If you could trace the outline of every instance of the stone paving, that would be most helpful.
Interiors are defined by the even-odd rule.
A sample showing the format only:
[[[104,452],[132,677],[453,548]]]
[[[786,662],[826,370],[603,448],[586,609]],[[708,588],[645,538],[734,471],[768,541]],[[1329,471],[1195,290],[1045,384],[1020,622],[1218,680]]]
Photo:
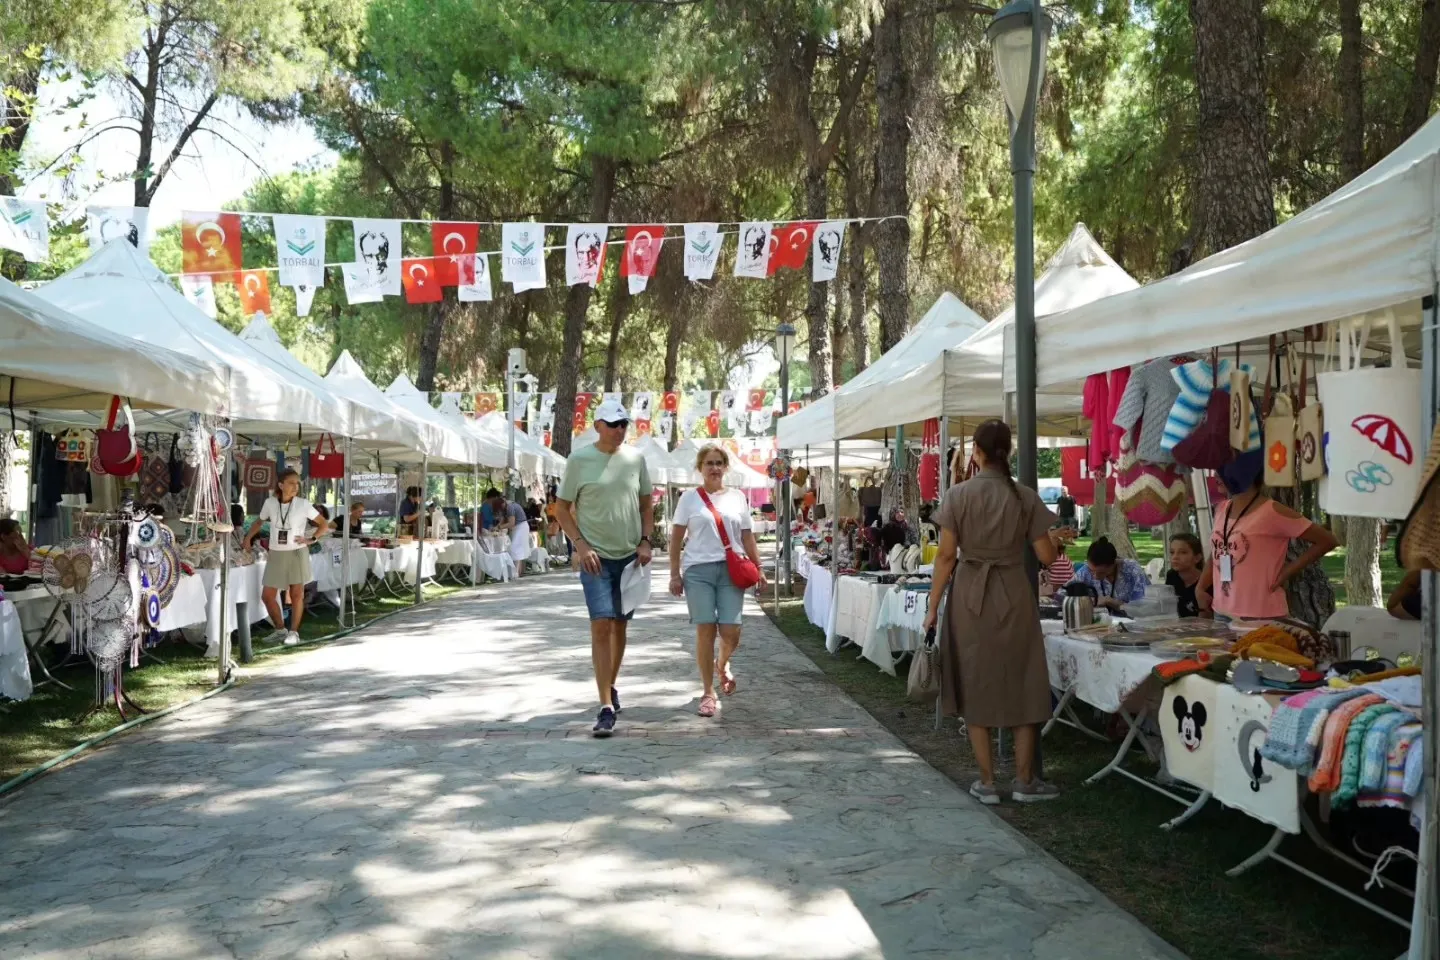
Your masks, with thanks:
[[[562,574],[494,587],[468,598],[436,603],[293,661],[274,673],[125,737],[0,801],[0,956],[31,958],[683,958],[964,958],[968,960],[1146,960],[1180,955],[1008,827],[902,745],[834,686],[751,605],[736,669],[741,688],[716,721],[695,716],[699,688],[683,605],[668,598],[651,602],[633,625],[621,686],[620,737],[591,740],[593,687],[583,598],[574,577]]]

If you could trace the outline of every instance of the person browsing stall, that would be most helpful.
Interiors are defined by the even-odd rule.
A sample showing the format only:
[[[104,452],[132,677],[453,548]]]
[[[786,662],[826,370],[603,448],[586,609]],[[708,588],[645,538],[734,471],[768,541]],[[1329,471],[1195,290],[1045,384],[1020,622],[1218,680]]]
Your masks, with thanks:
[[[1034,489],[1018,486],[1008,471],[1012,445],[1010,428],[1001,420],[989,420],[976,427],[973,443],[979,474],[948,490],[935,517],[941,532],[924,629],[936,627],[944,594],[950,592],[940,643],[942,706],[946,715],[963,717],[981,777],[970,786],[970,794],[986,805],[1000,803],[992,751],[991,727],[1013,729],[1017,769],[1010,796],[1017,802],[1043,801],[1057,797],[1059,789],[1039,779],[1037,768],[1039,728],[1051,713],[1051,691],[1036,594],[1025,568],[1027,546],[1033,549],[1042,566],[1054,562],[1067,533],[1050,528],[1055,519]]]
[[[402,502],[399,511],[399,523],[412,525],[416,524],[422,508],[420,487],[416,486],[407,487],[405,498]]]
[[[621,704],[616,686],[625,650],[628,622],[634,614],[624,612],[621,594],[621,574],[634,559],[647,566],[652,559],[653,488],[643,454],[623,443],[630,420],[629,412],[617,398],[603,402],[595,415],[596,442],[571,453],[558,494],[557,518],[573,544],[591,625],[592,659],[601,708],[592,732],[597,737],[611,737]]]
[[[262,599],[276,629],[267,639],[268,643],[282,641],[286,646],[299,643],[298,631],[305,613],[305,585],[312,579],[308,547],[314,537],[329,530],[329,524],[317,508],[304,498],[299,496],[300,480],[297,470],[287,469],[280,476],[275,493],[264,502],[258,517],[245,534],[242,547],[249,551],[263,524],[269,524],[268,556],[263,582]],[[282,589],[288,592],[292,619],[287,631],[278,595]]]
[[[1101,537],[1092,543],[1088,550],[1086,563],[1076,571],[1075,580],[1092,586],[1097,592],[1096,605],[1114,610],[1122,609],[1125,604],[1143,599],[1148,581],[1148,576],[1137,561],[1119,558],[1116,548],[1106,537]]]
[[[760,562],[748,500],[743,491],[725,487],[723,481],[730,464],[728,451],[716,443],[703,445],[696,458],[696,468],[703,478],[703,487],[688,490],[680,497],[675,510],[670,541],[670,593],[686,597],[691,623],[696,629],[696,655],[703,687],[697,714],[713,718],[719,709],[714,682],[718,674],[721,688],[726,697],[735,694],[738,685],[729,663],[739,644],[745,591],[731,580],[727,555],[730,550],[744,553],[759,570]],[[722,644],[717,658],[715,647],[717,631]],[[762,572],[757,586],[763,590],[766,582]]]

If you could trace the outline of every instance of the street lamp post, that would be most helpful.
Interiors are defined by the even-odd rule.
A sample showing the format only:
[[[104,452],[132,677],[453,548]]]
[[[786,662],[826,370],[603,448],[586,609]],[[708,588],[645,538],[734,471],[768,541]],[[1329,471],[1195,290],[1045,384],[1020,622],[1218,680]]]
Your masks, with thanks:
[[[791,510],[792,499],[790,481],[787,477],[781,485],[781,503],[777,512],[782,521],[777,534],[776,574],[777,590],[781,577],[781,567],[782,561],[785,586],[787,596],[793,596],[791,575],[792,563]],[[788,414],[789,404],[789,366],[796,336],[796,328],[790,322],[781,322],[775,332],[775,351],[779,366],[779,379],[781,398],[782,416]],[[782,456],[788,451],[778,451]]]
[[[509,422],[506,487],[506,496],[511,499],[517,499],[516,438],[515,382],[526,377],[528,373],[525,350],[521,348],[511,348],[508,354],[507,363],[507,379],[506,417]]]
[[[1043,81],[1051,21],[1039,0],[1013,0],[996,12],[985,34],[992,46],[998,78],[1012,123],[1011,158],[1015,197],[1015,306],[1017,457],[1019,482],[1037,489],[1037,458],[1036,361],[1034,303],[1033,183],[1035,167],[1035,111],[1039,90]]]

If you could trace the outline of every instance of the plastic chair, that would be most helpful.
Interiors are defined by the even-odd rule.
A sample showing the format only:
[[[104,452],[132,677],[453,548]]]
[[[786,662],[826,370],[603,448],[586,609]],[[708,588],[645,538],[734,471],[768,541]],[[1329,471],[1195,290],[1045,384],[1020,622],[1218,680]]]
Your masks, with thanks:
[[[1159,584],[1163,582],[1162,575],[1165,569],[1165,559],[1157,557],[1151,560],[1147,563],[1145,568],[1148,578],[1152,584]]]

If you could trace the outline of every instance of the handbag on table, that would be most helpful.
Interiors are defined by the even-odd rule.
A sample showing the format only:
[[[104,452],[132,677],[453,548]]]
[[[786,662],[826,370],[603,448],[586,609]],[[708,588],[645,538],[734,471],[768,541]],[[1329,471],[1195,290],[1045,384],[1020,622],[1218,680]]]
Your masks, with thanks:
[[[698,494],[712,515],[726,554],[727,571],[732,583],[743,591],[759,583],[761,576],[758,566],[746,556],[739,553],[732,545],[723,519],[704,489],[696,487]]]

